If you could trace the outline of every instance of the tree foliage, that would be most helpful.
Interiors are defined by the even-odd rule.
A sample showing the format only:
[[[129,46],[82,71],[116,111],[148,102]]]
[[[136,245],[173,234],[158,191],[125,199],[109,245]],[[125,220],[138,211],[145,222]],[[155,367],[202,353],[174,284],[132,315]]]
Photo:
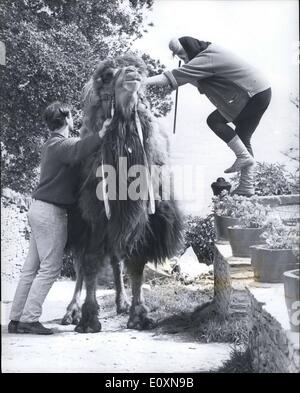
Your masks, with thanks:
[[[141,37],[145,29],[145,15],[153,3],[153,0],[2,0],[0,4],[0,39],[6,45],[6,65],[0,67],[0,76],[2,83],[0,91],[1,110],[2,186],[9,186],[17,191],[28,192],[35,186],[37,179],[36,169],[39,165],[41,145],[49,135],[41,118],[45,107],[54,100],[60,100],[69,103],[73,108],[77,130],[80,125],[80,94],[83,86],[90,76],[99,60],[120,55],[129,50],[134,40]],[[148,96],[156,115],[164,115],[170,108],[170,98],[165,96],[167,92],[153,89]],[[144,58],[149,65],[150,74],[163,70],[163,65],[145,54]]]

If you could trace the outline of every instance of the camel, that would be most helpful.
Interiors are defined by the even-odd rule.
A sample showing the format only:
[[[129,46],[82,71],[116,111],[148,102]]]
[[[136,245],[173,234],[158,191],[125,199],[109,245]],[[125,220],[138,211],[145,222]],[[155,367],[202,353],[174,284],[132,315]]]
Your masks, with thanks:
[[[169,157],[169,147],[167,135],[163,132],[152,115],[143,91],[143,80],[147,74],[146,65],[141,59],[133,55],[125,55],[115,59],[111,59],[100,62],[90,81],[85,86],[83,96],[83,125],[81,131],[81,138],[99,131],[107,119],[112,118],[98,151],[80,164],[81,184],[78,203],[69,215],[69,244],[73,251],[77,278],[74,295],[62,321],[63,324],[76,324],[75,331],[80,333],[101,332],[101,324],[98,317],[99,307],[96,297],[96,287],[99,268],[107,261],[111,263],[114,275],[116,290],[116,305],[118,313],[129,312],[128,328],[141,330],[154,328],[155,323],[148,315],[149,311],[145,305],[142,290],[144,265],[149,261],[157,264],[176,255],[182,247],[182,234],[183,222],[181,213],[174,198],[171,172],[167,170],[162,173],[159,169],[167,166]],[[121,198],[122,186],[127,192],[137,179],[126,175],[126,168],[120,158],[126,161],[127,168],[140,167],[145,168],[143,190],[137,199]],[[103,172],[105,166],[113,167],[120,181],[115,188],[115,197],[110,199],[110,194],[105,191],[110,184]],[[130,306],[125,293],[122,274],[124,264],[131,278],[132,300]],[[172,191],[168,198],[163,198],[162,185],[164,181],[169,182]],[[80,292],[84,281],[86,288],[86,297],[81,309],[79,304]],[[99,198],[99,183],[102,193]]]

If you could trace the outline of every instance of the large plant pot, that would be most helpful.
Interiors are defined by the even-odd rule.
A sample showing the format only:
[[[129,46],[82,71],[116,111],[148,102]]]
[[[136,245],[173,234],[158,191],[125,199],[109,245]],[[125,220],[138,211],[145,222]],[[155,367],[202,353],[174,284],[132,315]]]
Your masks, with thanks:
[[[299,314],[300,306],[300,272],[299,267],[298,269],[284,272],[284,285],[286,306],[287,306],[289,317],[290,322],[291,330],[295,332],[300,332],[300,312]]]
[[[251,262],[254,272],[254,277],[255,281],[261,282],[274,283],[278,283],[283,282],[283,274],[285,271],[294,269],[298,266],[296,257],[292,250],[286,249],[269,249],[264,245],[250,246],[251,256]]]
[[[220,216],[216,214],[214,216],[215,229],[216,231],[217,240],[223,241],[227,241],[229,240],[228,229],[226,229],[230,226],[238,225],[239,223],[239,219],[227,216]]]
[[[228,234],[233,256],[238,257],[250,257],[250,246],[260,244],[264,242],[260,239],[260,235],[266,230],[262,228],[248,228],[232,227],[228,227]]]

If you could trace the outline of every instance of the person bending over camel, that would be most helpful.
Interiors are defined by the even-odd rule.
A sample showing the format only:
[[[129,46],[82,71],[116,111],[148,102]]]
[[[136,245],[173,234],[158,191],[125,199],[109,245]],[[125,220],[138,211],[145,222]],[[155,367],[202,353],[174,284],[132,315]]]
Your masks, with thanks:
[[[169,85],[174,89],[189,83],[197,87],[201,94],[205,94],[217,109],[208,116],[207,121],[208,126],[221,138],[236,155],[236,159],[233,165],[224,172],[226,173],[241,172],[240,183],[233,193],[241,195],[250,196],[254,194],[254,166],[255,162],[251,145],[251,138],[271,100],[271,87],[259,71],[229,51],[213,43],[205,41],[200,41],[192,37],[185,36],[178,39],[174,38],[169,42],[169,47],[173,54],[183,60],[185,64],[178,68],[146,79],[146,85]],[[235,125],[235,129],[227,124],[231,122]]]

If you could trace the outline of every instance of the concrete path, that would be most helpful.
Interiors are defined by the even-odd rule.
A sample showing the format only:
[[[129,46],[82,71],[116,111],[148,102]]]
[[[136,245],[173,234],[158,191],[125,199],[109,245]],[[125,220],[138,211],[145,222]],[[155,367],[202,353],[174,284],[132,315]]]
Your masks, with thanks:
[[[177,334],[163,335],[155,331],[142,332],[126,329],[127,316],[117,316],[115,310],[105,310],[101,311],[102,332],[97,334],[80,334],[73,331],[74,326],[61,326],[59,322],[71,297],[74,285],[72,281],[58,281],[52,288],[45,303],[41,321],[55,330],[55,334],[51,336],[17,335],[7,334],[8,315],[14,291],[14,287],[4,282],[2,288],[2,363],[2,372],[7,373],[37,373],[41,372],[52,373],[75,373],[142,372],[158,373],[175,372],[205,372],[218,369],[230,356],[231,347],[226,344],[205,344],[193,342]],[[102,296],[112,296],[113,290],[98,290],[97,295],[100,305]]]

